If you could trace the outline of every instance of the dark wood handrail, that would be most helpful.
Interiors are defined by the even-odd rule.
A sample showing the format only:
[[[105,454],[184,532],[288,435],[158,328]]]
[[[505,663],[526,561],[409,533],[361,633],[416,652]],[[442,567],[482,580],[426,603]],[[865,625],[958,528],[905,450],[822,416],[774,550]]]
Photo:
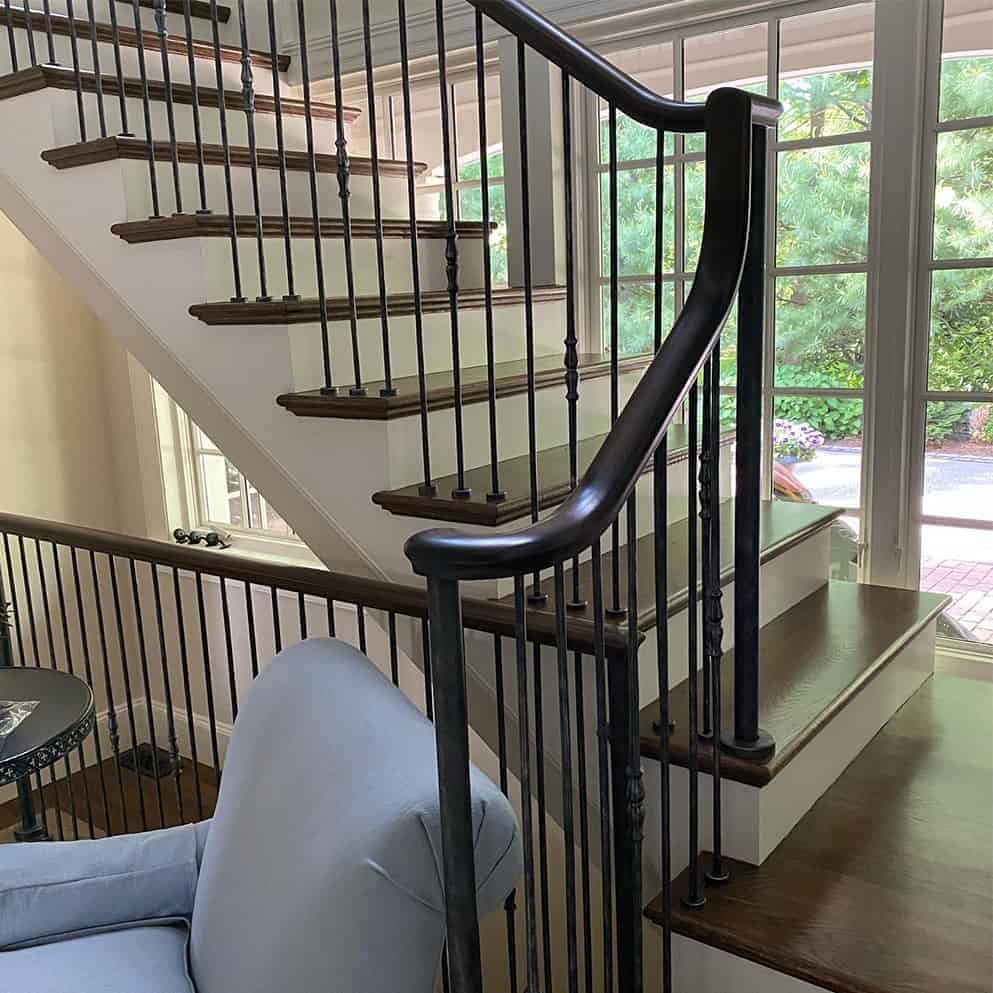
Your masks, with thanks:
[[[422,587],[371,579],[314,567],[291,565],[243,556],[227,551],[213,551],[58,522],[0,512],[0,533],[162,566],[356,605],[408,617],[423,618],[428,614],[427,594]],[[464,597],[463,604],[465,627],[471,630],[510,637],[514,635],[514,609],[508,605],[477,597]],[[594,650],[594,630],[592,622],[577,620],[570,624],[569,639],[572,650],[590,653]],[[554,618],[535,613],[528,626],[529,639],[545,644],[555,644]],[[625,642],[620,632],[609,630],[606,636],[606,650],[609,655],[623,654]]]
[[[649,127],[684,133],[703,132],[706,128],[705,104],[675,101],[658,95],[588,48],[560,27],[520,0],[469,0],[470,4],[545,57],[628,116]],[[782,107],[777,101],[757,95],[752,102],[752,123],[770,127],[775,126],[782,112]]]

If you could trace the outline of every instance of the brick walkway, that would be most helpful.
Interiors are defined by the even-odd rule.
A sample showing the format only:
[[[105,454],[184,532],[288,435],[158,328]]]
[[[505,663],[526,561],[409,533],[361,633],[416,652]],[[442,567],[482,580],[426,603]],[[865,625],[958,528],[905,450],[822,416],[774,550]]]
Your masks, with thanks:
[[[922,563],[921,590],[943,592],[954,596],[954,602],[948,609],[947,613],[973,634],[976,639],[984,643],[993,645],[993,563],[988,562],[980,563],[951,559],[925,558]]]

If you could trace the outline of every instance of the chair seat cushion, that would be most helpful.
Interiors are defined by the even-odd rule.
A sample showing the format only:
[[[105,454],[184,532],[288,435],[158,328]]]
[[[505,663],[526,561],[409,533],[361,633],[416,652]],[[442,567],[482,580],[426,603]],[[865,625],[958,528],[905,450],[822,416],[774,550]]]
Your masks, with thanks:
[[[187,970],[188,927],[181,924],[152,924],[79,935],[19,949],[0,952],[0,990],[21,993],[196,993]]]

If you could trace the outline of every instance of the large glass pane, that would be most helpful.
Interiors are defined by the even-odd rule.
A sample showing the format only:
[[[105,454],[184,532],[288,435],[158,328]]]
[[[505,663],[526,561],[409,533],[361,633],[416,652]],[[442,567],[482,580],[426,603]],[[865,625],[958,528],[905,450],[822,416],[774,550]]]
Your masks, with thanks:
[[[655,270],[656,201],[656,170],[652,168],[621,170],[618,174],[618,246],[620,275],[653,275]],[[663,244],[663,263],[665,272],[673,271],[675,243],[673,166],[665,169],[663,216],[664,221]],[[610,275],[610,174],[601,174],[601,271],[603,275]]]
[[[993,268],[936,271],[932,275],[932,307],[930,332],[929,389],[939,391],[993,391]]]
[[[862,399],[810,396],[796,397],[776,397],[773,433],[773,488],[775,498],[850,508],[859,507],[862,463],[863,406]]]
[[[942,43],[943,55],[939,117],[943,121],[993,115],[993,9],[988,0],[945,0]]]
[[[811,388],[859,388],[863,385],[866,318],[866,275],[856,274],[786,276],[776,280],[775,348],[775,381],[777,386]]]
[[[489,215],[491,224],[498,225],[490,237],[491,261],[491,270],[493,282],[498,285],[506,285],[508,280],[507,231],[505,192],[504,184],[489,184]],[[483,216],[481,187],[471,187],[458,190],[462,220],[481,221]]]
[[[199,457],[200,465],[200,473],[205,514],[210,522],[226,524],[237,527],[248,526],[242,500],[241,477],[233,465],[218,453],[201,453]]]
[[[686,99],[695,102],[702,102],[712,90],[722,86],[736,86],[758,94],[767,94],[767,42],[768,30],[765,21],[746,26],[689,37],[684,41],[684,82]],[[685,147],[686,152],[701,152],[706,148],[703,134],[686,136]]]
[[[480,175],[479,108],[477,85],[474,79],[452,85],[452,103],[455,109],[454,118],[455,124],[454,133],[458,162],[458,179],[478,179]],[[503,176],[502,125],[500,87],[500,75],[492,74],[486,77],[486,113],[488,165],[491,177]],[[440,128],[440,113],[438,124]]]
[[[922,529],[920,589],[951,595],[954,602],[939,616],[938,633],[943,636],[955,638],[971,644],[993,646],[993,531],[924,524]]]
[[[619,354],[625,355],[646,353],[653,350],[655,337],[655,282],[621,283],[618,295],[618,322]],[[663,338],[669,333],[674,322],[674,285],[667,281],[663,286],[663,321],[662,332]],[[601,291],[602,313],[602,335],[605,350],[609,348],[611,336],[611,292],[609,286],[602,286]]]
[[[969,521],[993,521],[993,404],[946,401],[934,401],[927,404],[927,439],[923,501],[923,515]]]
[[[872,3],[845,6],[782,20],[780,34],[780,77],[779,96],[784,105],[784,114],[779,127],[779,140],[815,139],[821,137],[869,130],[871,123],[873,36],[874,9]]]
[[[938,259],[958,259],[982,257],[993,257],[993,126],[945,133],[938,135],[934,230],[934,257]],[[993,73],[989,84],[993,87]]]
[[[657,157],[657,131],[641,124],[619,112],[617,122],[617,159],[619,163],[634,161],[655,161]],[[603,163],[610,163],[609,112],[605,104],[601,104],[600,117],[600,156]],[[671,156],[674,152],[674,135],[667,131],[664,141],[664,155]]]
[[[868,238],[870,147],[867,142],[845,145],[784,151],[779,154],[777,246],[777,261],[780,266],[798,266],[866,261]]]
[[[685,229],[684,252],[684,272],[694,273],[698,263],[704,224],[706,188],[706,162],[685,163],[684,172],[685,193],[684,198],[685,208],[684,215]]]

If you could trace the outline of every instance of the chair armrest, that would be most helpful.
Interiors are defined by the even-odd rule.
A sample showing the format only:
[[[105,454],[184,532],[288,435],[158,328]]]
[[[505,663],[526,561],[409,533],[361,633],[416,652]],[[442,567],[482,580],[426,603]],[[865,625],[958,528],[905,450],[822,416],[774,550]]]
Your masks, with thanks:
[[[0,846],[0,949],[87,929],[116,926],[132,922],[167,917],[191,917],[202,855],[210,821],[199,824],[96,840]]]

